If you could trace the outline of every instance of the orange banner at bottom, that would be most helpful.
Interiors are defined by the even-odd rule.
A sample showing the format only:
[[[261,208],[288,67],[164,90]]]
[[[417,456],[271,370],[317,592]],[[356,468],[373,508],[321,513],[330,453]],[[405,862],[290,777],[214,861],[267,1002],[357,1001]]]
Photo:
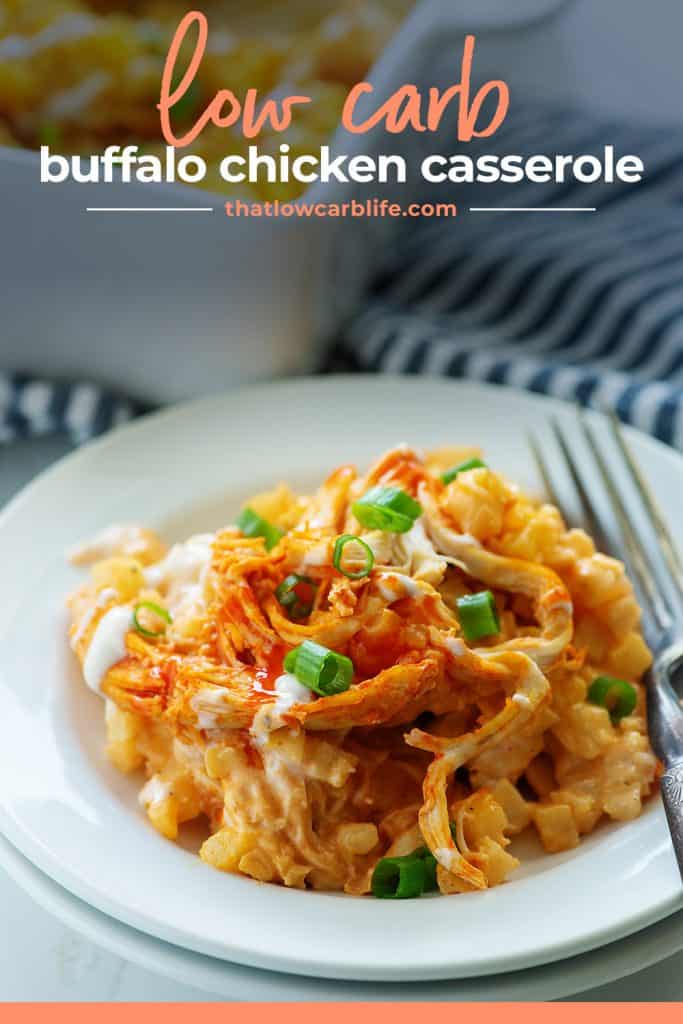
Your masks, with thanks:
[[[321,1012],[326,1024],[348,1024],[351,1015],[355,1024],[413,1024],[419,1019],[430,1024],[454,1024],[456,1014],[468,1024],[491,1024],[503,1021],[507,1024],[563,1024],[576,1023],[580,1014],[580,1024],[641,1024],[648,1006],[656,1007],[658,1024],[680,1024],[682,1003],[447,1003],[440,1002],[309,1003],[206,1003],[182,1004],[160,1003],[90,1003],[58,1004],[44,1003],[2,1004],[2,1024],[35,1024],[36,1020],[68,1024],[134,1024],[138,1021],[148,1024],[187,1024],[188,1016],[197,1012],[228,1013],[242,1024],[272,1024],[274,1011],[279,1024],[321,1024]]]

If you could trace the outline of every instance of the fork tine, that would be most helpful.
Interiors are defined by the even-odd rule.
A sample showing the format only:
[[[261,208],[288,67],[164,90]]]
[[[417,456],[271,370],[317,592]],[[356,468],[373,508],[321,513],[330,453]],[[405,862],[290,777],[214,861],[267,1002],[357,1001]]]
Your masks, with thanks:
[[[659,629],[666,631],[673,625],[672,616],[664,601],[655,577],[647,563],[647,559],[613,477],[595,439],[594,433],[587,420],[583,411],[579,410],[579,421],[603,483],[606,489],[621,532],[629,567],[640,589],[642,595],[646,597],[652,614]]]
[[[613,437],[621,453],[635,487],[647,511],[660,544],[663,557],[682,602],[683,600],[683,563],[680,553],[673,540],[660,508],[650,488],[632,454],[616,414],[611,409],[608,414]]]
[[[548,465],[534,436],[529,432],[527,432],[527,440],[544,487],[547,496],[556,507],[560,508],[560,500],[557,492],[553,484]]]
[[[583,513],[583,520],[592,536],[598,540],[600,546],[604,549],[608,546],[606,538],[593,503],[585,487],[572,453],[566,440],[559,422],[556,418],[552,416],[551,421],[552,429],[579,497]]]

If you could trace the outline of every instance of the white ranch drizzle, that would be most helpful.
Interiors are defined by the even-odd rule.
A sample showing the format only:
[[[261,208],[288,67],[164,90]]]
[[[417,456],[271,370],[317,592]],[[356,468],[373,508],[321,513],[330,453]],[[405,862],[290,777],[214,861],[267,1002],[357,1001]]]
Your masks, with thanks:
[[[256,714],[251,731],[257,743],[265,742],[269,733],[283,727],[287,724],[282,718],[295,703],[308,703],[313,697],[312,691],[299,682],[291,673],[284,673],[276,679],[273,692],[276,698],[273,702],[263,706]]]
[[[102,695],[102,683],[109,670],[126,656],[126,636],[132,625],[131,609],[126,607],[117,606],[110,609],[99,622],[89,645],[83,665],[83,672],[86,683],[92,691]]]
[[[117,591],[112,588],[104,588],[100,592],[94,605],[87,609],[80,621],[76,630],[72,636],[70,643],[73,650],[75,650],[83,637],[96,613],[96,611],[105,606],[112,600],[118,597]]]

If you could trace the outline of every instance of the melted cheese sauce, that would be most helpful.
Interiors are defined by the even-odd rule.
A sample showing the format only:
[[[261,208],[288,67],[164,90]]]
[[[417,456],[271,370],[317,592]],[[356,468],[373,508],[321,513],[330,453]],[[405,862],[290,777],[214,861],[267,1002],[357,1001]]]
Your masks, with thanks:
[[[145,569],[145,581],[154,588],[167,588],[166,601],[169,612],[175,618],[200,612],[205,608],[204,591],[207,576],[210,566],[215,534],[203,534],[193,536],[186,542],[174,545],[163,560]]]
[[[147,809],[153,804],[161,802],[171,795],[172,791],[170,784],[166,782],[156,775],[153,775],[143,787],[139,794],[138,799],[139,804]]]

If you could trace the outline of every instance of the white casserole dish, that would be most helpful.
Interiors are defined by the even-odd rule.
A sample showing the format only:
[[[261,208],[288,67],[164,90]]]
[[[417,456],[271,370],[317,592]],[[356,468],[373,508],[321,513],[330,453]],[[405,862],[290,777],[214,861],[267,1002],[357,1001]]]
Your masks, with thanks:
[[[141,398],[164,402],[218,390],[250,380],[309,371],[315,367],[319,341],[350,301],[363,276],[363,262],[371,259],[361,222],[310,219],[227,219],[220,211],[225,198],[184,186],[40,184],[39,159],[35,153],[0,147],[0,189],[3,199],[0,269],[3,309],[0,368],[71,377],[83,376]],[[563,0],[525,0],[521,11],[500,13],[503,0],[488,0],[478,16],[473,0],[454,13],[443,0],[425,0],[408,17],[370,76],[378,95],[386,94],[431,64],[430,53],[442,55],[450,45],[444,32],[453,32],[453,65],[457,67],[456,30],[491,27],[498,7],[496,27],[515,24],[555,9]],[[87,214],[85,206],[213,206],[216,213]],[[351,281],[341,282],[327,260],[339,227],[349,234],[352,250]],[[336,152],[371,151],[378,142],[359,135],[349,140],[339,133],[331,145]],[[344,186],[316,185],[303,198],[332,200]],[[401,143],[392,137],[393,152]]]

